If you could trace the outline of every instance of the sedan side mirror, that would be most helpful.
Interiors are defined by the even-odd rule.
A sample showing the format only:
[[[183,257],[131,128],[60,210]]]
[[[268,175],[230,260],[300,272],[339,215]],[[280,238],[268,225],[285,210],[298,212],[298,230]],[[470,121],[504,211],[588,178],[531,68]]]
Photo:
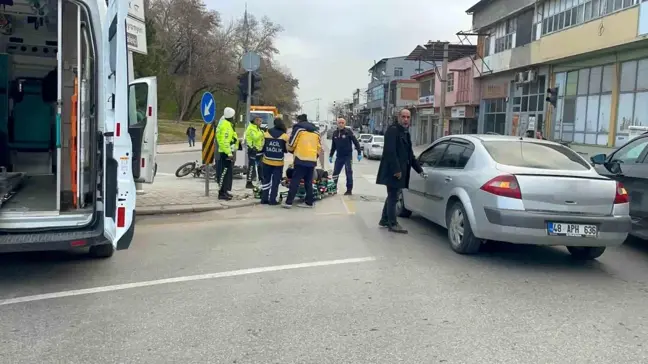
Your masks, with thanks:
[[[606,163],[607,158],[606,154],[599,154],[592,156],[590,159],[592,163],[596,165],[601,165]]]

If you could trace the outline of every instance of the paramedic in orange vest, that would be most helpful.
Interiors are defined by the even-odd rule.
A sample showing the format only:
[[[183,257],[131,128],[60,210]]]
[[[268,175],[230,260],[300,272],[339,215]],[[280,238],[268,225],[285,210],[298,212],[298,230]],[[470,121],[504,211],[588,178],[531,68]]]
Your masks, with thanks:
[[[294,169],[289,188],[288,195],[284,204],[283,208],[291,208],[299,187],[300,182],[303,178],[306,195],[305,198],[305,205],[299,205],[303,207],[313,207],[314,200],[313,185],[313,176],[316,165],[317,166],[319,154],[322,150],[320,136],[316,127],[312,123],[308,122],[306,113],[298,116],[298,123],[293,126],[288,145],[288,151],[293,154],[293,163]]]
[[[287,149],[288,137],[286,133],[286,127],[284,123],[279,117],[274,120],[274,127],[268,130],[264,134],[265,139],[262,151],[262,166],[261,170],[263,174],[263,178],[261,188],[261,204],[277,205],[277,196],[279,187],[282,177],[284,166],[284,159]]]

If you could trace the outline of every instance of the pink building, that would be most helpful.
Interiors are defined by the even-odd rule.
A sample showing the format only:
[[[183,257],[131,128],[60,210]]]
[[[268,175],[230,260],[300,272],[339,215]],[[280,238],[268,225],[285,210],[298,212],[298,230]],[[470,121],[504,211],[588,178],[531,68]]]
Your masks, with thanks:
[[[474,64],[473,60],[475,56],[469,56],[448,63],[448,73],[447,80],[445,117],[443,130],[445,135],[452,134],[466,134],[477,133],[478,118],[479,114],[478,108],[480,100],[480,93],[479,80],[473,77]],[[435,113],[439,113],[438,101],[440,100],[441,88],[441,83],[439,78],[435,76],[435,86],[434,90],[435,102]]]
[[[481,97],[480,93],[479,80],[473,77],[474,66],[473,61],[473,56],[467,56],[448,63],[448,74],[446,88],[445,119],[443,123],[443,135],[438,135],[440,119],[441,82],[435,69],[429,70],[412,76],[412,79],[419,83],[418,101],[412,111],[415,115],[413,133],[415,144],[426,144],[444,135],[477,133],[479,111],[478,108]],[[440,72],[441,64],[437,62]]]

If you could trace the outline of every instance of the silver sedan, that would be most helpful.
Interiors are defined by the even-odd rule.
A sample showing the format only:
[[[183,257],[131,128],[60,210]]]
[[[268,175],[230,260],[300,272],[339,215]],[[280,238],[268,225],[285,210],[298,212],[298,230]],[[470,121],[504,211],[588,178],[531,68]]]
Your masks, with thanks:
[[[397,206],[399,216],[406,217],[415,212],[447,229],[452,250],[462,254],[476,253],[484,240],[504,241],[512,243],[554,246],[566,246],[574,257],[582,259],[597,259],[607,247],[623,244],[631,228],[628,193],[621,183],[599,175],[589,163],[571,149],[550,141],[498,135],[453,135],[436,140],[417,158],[427,175],[425,179],[415,174],[411,176],[409,188],[404,190]]]

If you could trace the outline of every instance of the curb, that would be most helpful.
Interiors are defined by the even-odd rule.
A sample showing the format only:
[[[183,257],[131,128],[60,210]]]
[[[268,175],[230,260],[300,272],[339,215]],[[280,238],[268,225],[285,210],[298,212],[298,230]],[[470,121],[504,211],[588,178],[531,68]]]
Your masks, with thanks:
[[[248,200],[240,200],[232,202],[214,203],[190,205],[154,206],[147,206],[136,209],[138,215],[157,215],[174,214],[197,213],[202,212],[224,210],[257,205],[259,202],[254,199]]]

